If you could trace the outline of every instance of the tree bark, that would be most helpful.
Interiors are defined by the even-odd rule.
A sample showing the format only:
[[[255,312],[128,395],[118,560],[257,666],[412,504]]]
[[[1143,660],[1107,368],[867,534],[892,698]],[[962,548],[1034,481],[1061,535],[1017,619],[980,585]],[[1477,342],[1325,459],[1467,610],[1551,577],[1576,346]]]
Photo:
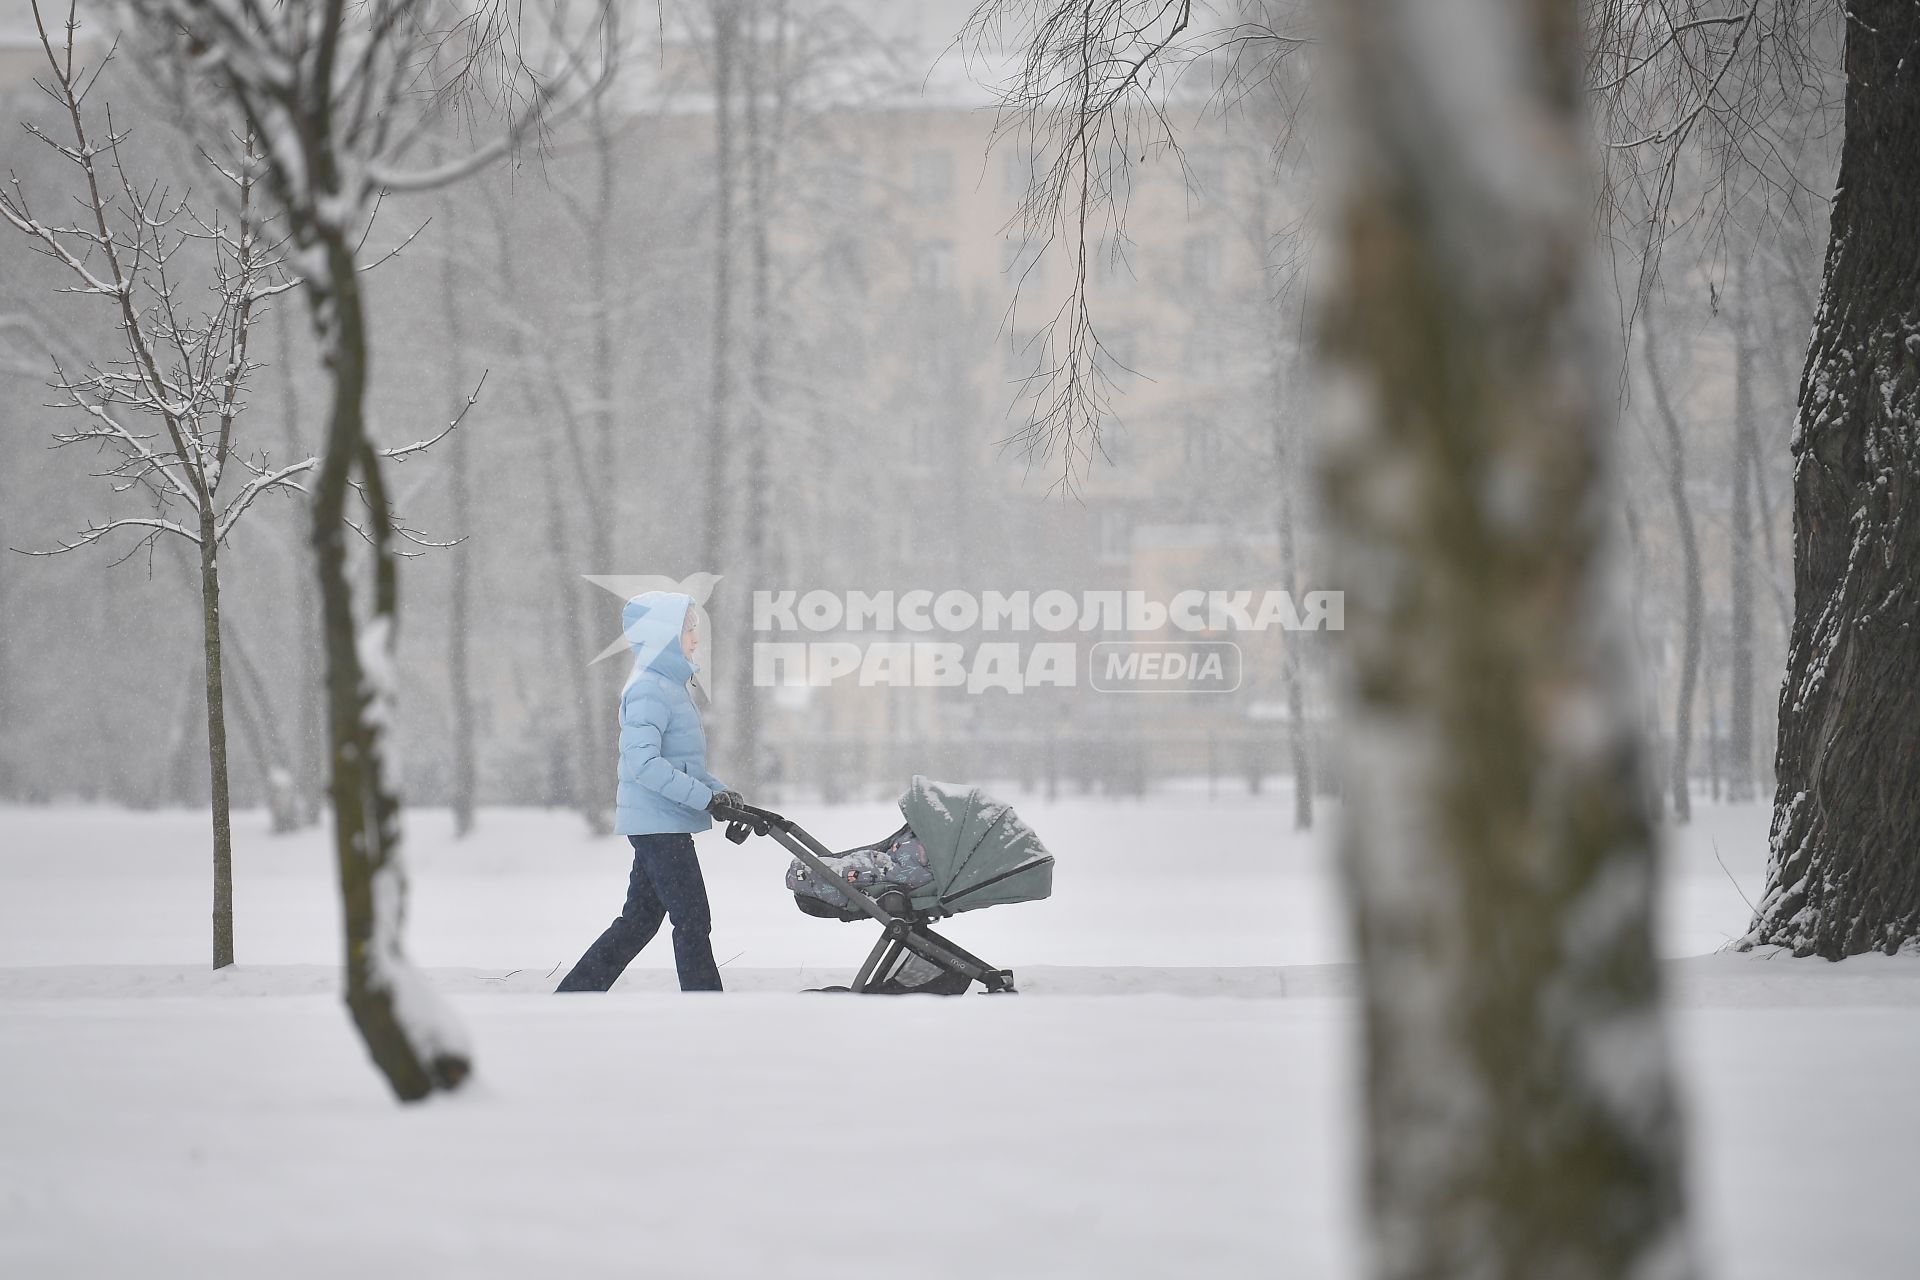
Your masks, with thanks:
[[[199,522],[199,558],[213,850],[212,953],[214,970],[234,964],[232,849],[228,756],[225,723],[218,561],[214,511],[203,505]]]
[[[1920,945],[1920,647],[1920,521],[1915,518],[1920,472],[1920,235],[1920,82],[1913,60],[1920,43],[1920,7],[1907,0],[1859,0],[1846,8],[1844,137],[1819,309],[1800,389],[1794,441],[1794,616],[1781,703],[1768,885],[1747,940],[1828,958]]]
[[[1329,549],[1344,592],[1348,678],[1341,851],[1359,955],[1364,1046],[1365,1197],[1374,1276],[1402,1280],[1456,1275],[1518,1280],[1691,1276],[1678,1121],[1653,944],[1656,858],[1624,631],[1625,603],[1608,595],[1609,461],[1614,400],[1590,278],[1589,134],[1581,118],[1580,6],[1573,0],[1495,0],[1476,6],[1433,6],[1426,0],[1329,0],[1325,15],[1345,54],[1343,186],[1330,225],[1333,280],[1324,292],[1325,396],[1321,474]]]
[[[1296,515],[1297,472],[1300,458],[1299,433],[1294,420],[1300,406],[1290,394],[1283,339],[1283,312],[1271,306],[1270,395],[1273,404],[1270,427],[1276,468],[1276,525],[1282,586],[1298,600],[1301,588],[1297,564]],[[1313,784],[1309,726],[1306,721],[1303,663],[1300,652],[1306,632],[1281,632],[1284,686],[1288,715],[1290,756],[1294,783],[1294,829],[1307,830],[1313,826]]]
[[[1669,759],[1671,796],[1675,822],[1685,824],[1691,820],[1690,773],[1694,707],[1698,691],[1704,606],[1703,573],[1696,526],[1687,490],[1687,461],[1684,432],[1672,404],[1657,353],[1659,338],[1652,304],[1642,310],[1643,353],[1655,408],[1668,442],[1667,480],[1682,557],[1683,584],[1682,657],[1676,695],[1674,741]]]
[[[327,270],[324,280],[308,280],[308,291],[333,384],[326,447],[315,492],[313,537],[326,643],[335,845],[344,909],[347,1005],[373,1060],[399,1098],[411,1102],[459,1085],[469,1073],[471,1059],[463,1036],[402,950],[406,889],[397,791],[387,769],[386,744],[394,695],[392,671],[398,596],[391,519],[376,451],[366,435],[364,405],[368,376],[368,344],[355,255],[346,230],[335,225],[317,233]],[[346,555],[347,496],[356,471],[366,495],[373,544],[371,613],[364,628],[355,616]]]

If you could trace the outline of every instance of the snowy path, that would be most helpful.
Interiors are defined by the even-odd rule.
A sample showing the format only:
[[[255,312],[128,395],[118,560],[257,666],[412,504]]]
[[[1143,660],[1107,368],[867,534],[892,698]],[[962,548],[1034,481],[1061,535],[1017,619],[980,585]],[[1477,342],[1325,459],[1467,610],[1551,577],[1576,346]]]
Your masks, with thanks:
[[[572,1274],[922,1280],[1197,1276],[1343,1280],[1356,1274],[1348,1088],[1352,979],[1321,849],[1284,831],[1281,800],[1218,804],[1176,797],[1138,807],[1070,802],[1029,814],[1062,857],[1057,899],[956,920],[954,936],[1020,973],[1020,997],[886,1000],[794,994],[794,988],[845,977],[873,930],[802,918],[784,897],[771,851],[704,844],[731,994],[717,999],[673,994],[661,946],[609,996],[553,998],[544,989],[613,910],[625,867],[616,847],[584,841],[564,815],[488,814],[485,838],[457,847],[432,814],[412,817],[418,878],[413,946],[474,1030],[480,1073],[463,1093],[418,1109],[396,1108],[366,1062],[334,993],[337,911],[321,839],[272,840],[245,814],[238,849],[241,966],[216,975],[205,969],[205,839],[193,815],[0,810],[0,1277],[521,1276]],[[1695,1142],[1693,1169],[1703,1245],[1717,1274],[1748,1280],[1885,1280],[1914,1272],[1920,1138],[1920,959],[1814,962],[1708,955],[1669,962]],[[1734,880],[1757,889],[1765,815],[1707,809],[1673,856],[1664,947],[1675,956],[1709,949],[1745,922]],[[886,822],[876,806],[802,817],[844,843]],[[845,1106],[894,1081],[920,1102],[847,1117]]]
[[[1344,1064],[1351,1002],[1341,998],[1048,997],[878,1000],[792,995],[456,996],[482,1053],[476,1086],[454,1099],[403,1112],[387,1100],[331,997],[21,999],[0,998],[0,1274],[39,1277],[397,1274],[502,1276],[603,1273],[698,1277],[884,1277],[993,1277],[1344,1277],[1354,1273]],[[1909,1273],[1920,1235],[1911,1213],[1920,1122],[1910,1086],[1920,1055],[1920,965],[1888,963],[1836,987],[1829,973],[1730,980],[1746,997],[1726,1006],[1683,999],[1678,1034],[1690,1082],[1703,1231],[1719,1273],[1748,1280],[1881,1280]],[[883,1080],[919,1083],[925,1104],[843,1118],[839,1108]],[[1808,985],[1847,990],[1847,1008],[1808,1001]]]
[[[1323,964],[1348,958],[1340,907],[1320,833],[1296,834],[1285,795],[1206,797],[1174,794],[1139,802],[1073,798],[1050,805],[1010,796],[1059,857],[1054,898],[967,915],[953,924],[954,939],[999,965],[1232,967]],[[199,964],[208,957],[209,837],[204,813],[0,808],[0,966],[55,964]],[[424,965],[540,969],[571,962],[618,910],[631,853],[615,838],[590,839],[572,815],[531,810],[484,811],[475,837],[456,842],[444,811],[408,812],[407,853],[414,878],[408,946]],[[236,951],[241,964],[332,964],[338,961],[339,911],[329,844],[321,831],[271,837],[259,812],[235,815]],[[769,839],[733,847],[716,832],[697,838],[714,906],[716,955],[732,967],[838,969],[858,964],[872,930],[802,916],[781,884],[788,857]],[[1663,948],[1670,956],[1707,953],[1742,931],[1763,879],[1766,809],[1702,806],[1699,821],[1685,830],[1671,858]],[[886,835],[900,822],[897,810],[874,804],[793,808],[792,815],[835,848]],[[671,966],[667,947],[642,953],[640,968]]]

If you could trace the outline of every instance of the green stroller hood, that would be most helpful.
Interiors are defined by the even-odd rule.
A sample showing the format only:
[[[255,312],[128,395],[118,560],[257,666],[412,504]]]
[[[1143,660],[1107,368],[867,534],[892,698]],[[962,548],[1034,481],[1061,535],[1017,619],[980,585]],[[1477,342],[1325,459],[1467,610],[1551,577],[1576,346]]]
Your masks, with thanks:
[[[916,774],[898,807],[926,850],[933,880],[912,893],[913,908],[951,914],[1007,903],[1045,899],[1051,894],[1053,859],[1034,831],[1010,808],[977,787],[936,782]]]

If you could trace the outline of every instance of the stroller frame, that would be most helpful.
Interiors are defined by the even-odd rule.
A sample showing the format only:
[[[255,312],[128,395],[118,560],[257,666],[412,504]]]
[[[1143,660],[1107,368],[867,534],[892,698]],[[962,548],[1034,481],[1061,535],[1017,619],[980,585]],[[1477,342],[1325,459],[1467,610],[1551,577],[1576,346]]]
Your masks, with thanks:
[[[713,810],[715,816],[727,823],[726,838],[742,844],[751,833],[775,838],[824,882],[832,883],[850,902],[850,909],[837,915],[842,921],[854,922],[864,915],[883,925],[883,933],[861,965],[850,988],[824,988],[874,994],[900,994],[906,991],[894,978],[909,953],[941,969],[943,975],[912,991],[938,986],[941,994],[960,994],[971,981],[979,981],[990,995],[1016,993],[1013,971],[995,968],[928,927],[930,921],[948,913],[913,908],[908,891],[891,886],[872,896],[836,876],[821,860],[836,854],[789,818],[769,810],[745,804]],[[962,979],[967,980],[955,989],[951,984]]]

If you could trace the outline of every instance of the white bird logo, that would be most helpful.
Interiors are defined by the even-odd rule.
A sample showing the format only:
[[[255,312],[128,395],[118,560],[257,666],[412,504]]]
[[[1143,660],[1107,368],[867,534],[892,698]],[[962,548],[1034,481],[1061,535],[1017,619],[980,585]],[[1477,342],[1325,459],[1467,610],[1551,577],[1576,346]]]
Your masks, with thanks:
[[[690,595],[701,636],[711,637],[712,633],[705,605],[722,576],[702,571],[677,580],[665,575],[583,575],[584,579],[616,595],[623,603],[649,590]],[[624,632],[598,654],[589,666],[628,650],[628,642]],[[705,661],[700,664],[704,675],[702,683],[711,686],[716,647],[709,641],[703,645]]]

